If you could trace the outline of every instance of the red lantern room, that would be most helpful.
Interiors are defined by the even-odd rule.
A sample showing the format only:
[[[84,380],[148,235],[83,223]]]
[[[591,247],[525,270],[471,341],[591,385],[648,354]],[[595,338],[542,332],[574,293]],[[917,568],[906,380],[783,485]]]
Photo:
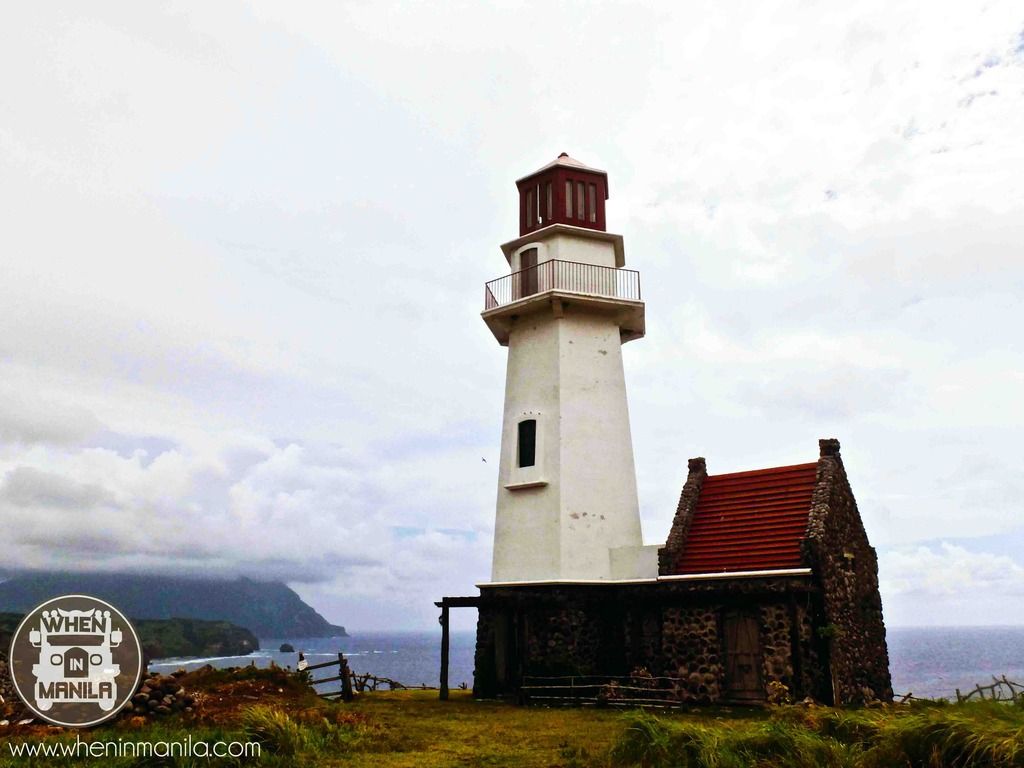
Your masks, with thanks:
[[[520,236],[524,235],[556,223],[602,231],[606,231],[605,212],[605,202],[608,198],[607,172],[586,166],[562,152],[556,160],[516,182],[520,195]]]

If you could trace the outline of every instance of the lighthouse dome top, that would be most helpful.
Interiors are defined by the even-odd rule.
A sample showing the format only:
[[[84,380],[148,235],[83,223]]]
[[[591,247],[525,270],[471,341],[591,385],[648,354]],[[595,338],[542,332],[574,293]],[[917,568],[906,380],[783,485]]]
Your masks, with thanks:
[[[591,173],[603,175],[607,178],[607,173],[603,170],[591,167],[572,157],[565,152],[561,152],[556,159],[550,162],[533,172],[524,176],[517,180],[517,184],[533,177],[557,166],[561,166],[578,169]]]
[[[589,166],[563,152],[555,160],[516,181],[520,197],[520,236],[525,235],[553,224],[562,224],[606,232],[605,211],[605,202],[608,198],[608,177],[605,171]]]

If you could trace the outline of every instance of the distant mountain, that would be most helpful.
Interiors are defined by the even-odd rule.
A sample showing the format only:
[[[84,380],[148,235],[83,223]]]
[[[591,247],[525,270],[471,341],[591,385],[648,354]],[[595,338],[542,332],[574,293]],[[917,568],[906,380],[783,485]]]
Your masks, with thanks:
[[[344,627],[330,624],[284,583],[255,581],[248,579],[225,580],[121,574],[27,573],[15,575],[0,584],[0,612],[25,613],[48,598],[69,594],[85,594],[108,601],[132,619],[161,619],[180,618],[225,621],[250,630],[260,638],[285,638],[347,636]]]
[[[149,659],[172,657],[221,656],[242,656],[259,649],[259,642],[252,632],[225,621],[174,618],[157,620],[151,619],[142,620],[132,619],[145,655]],[[9,646],[13,633],[24,617],[21,613],[0,613],[0,649],[5,649]]]

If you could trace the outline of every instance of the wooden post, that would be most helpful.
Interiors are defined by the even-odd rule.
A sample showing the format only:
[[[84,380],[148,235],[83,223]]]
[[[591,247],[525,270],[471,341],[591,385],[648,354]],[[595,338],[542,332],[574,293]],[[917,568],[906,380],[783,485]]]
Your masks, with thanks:
[[[349,668],[348,663],[343,654],[344,653],[338,652],[339,674],[341,678],[342,697],[345,702],[351,702],[354,698],[351,677],[351,672]]]
[[[441,661],[440,680],[440,691],[439,696],[440,700],[448,700],[449,696],[449,688],[448,684],[449,672],[449,644],[450,640],[449,625],[449,605],[442,603],[441,610],[440,622],[442,629]]]

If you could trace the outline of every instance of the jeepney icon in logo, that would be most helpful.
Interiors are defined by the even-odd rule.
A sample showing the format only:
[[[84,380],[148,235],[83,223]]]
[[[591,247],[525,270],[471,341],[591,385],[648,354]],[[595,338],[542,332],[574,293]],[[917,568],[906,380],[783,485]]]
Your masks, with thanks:
[[[94,702],[107,713],[114,707],[117,696],[117,677],[121,669],[112,659],[111,649],[119,646],[123,640],[121,630],[112,628],[110,610],[91,609],[83,611],[56,610],[42,612],[41,628],[29,631],[30,644],[40,650],[38,663],[31,669],[36,678],[36,705],[43,711],[50,711],[55,701],[70,702]]]
[[[13,637],[9,656],[11,676],[16,690],[27,707],[41,717],[55,724],[74,727],[94,725],[111,717],[128,702],[138,684],[142,670],[142,653],[135,630],[121,612],[101,600],[83,595],[69,595],[48,601],[30,612],[20,624]]]

